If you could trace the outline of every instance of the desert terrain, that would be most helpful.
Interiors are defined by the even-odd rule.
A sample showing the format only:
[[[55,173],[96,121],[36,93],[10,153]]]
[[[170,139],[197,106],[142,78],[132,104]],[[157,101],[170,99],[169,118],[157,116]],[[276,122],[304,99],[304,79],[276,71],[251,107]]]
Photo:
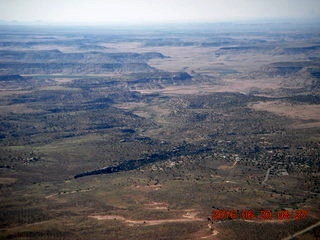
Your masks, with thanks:
[[[0,26],[0,239],[95,239],[99,240],[130,239],[210,239],[214,240],[253,239],[319,239],[320,149],[320,29],[316,23],[276,24],[249,24],[212,24],[163,30],[155,28],[145,29],[129,29],[46,27]],[[227,215],[215,220],[214,211],[233,211],[237,213],[236,218]],[[279,211],[287,211],[290,215],[283,219],[279,218]],[[250,210],[256,215],[252,218],[241,213]],[[270,210],[272,216],[267,218],[263,216],[264,210]]]

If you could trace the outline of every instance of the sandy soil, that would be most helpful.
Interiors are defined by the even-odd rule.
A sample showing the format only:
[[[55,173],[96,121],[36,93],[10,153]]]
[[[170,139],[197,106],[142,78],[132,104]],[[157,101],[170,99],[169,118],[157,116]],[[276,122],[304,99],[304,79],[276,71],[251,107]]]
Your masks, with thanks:
[[[225,85],[204,84],[198,85],[197,84],[182,86],[169,86],[162,89],[136,89],[138,91],[145,94],[156,93],[160,93],[170,95],[195,94],[201,94],[219,92],[234,92],[247,93],[254,89],[275,89],[279,87],[279,84],[275,82],[268,82],[253,80],[239,80],[229,79],[224,81]]]
[[[86,189],[80,189],[76,190],[68,191],[59,192],[54,194],[48,195],[45,197],[47,199],[57,196],[69,194],[71,194],[83,192],[87,192],[92,190],[95,188],[90,188]]]
[[[160,190],[162,187],[160,184],[156,184],[158,185],[154,185],[146,186],[136,185],[135,188],[145,192],[156,191]]]
[[[0,184],[10,184],[14,183],[19,179],[15,178],[7,178],[1,177],[0,180]]]
[[[294,118],[304,120],[315,120],[320,121],[320,105],[318,104],[299,104],[295,104],[278,101],[269,101],[267,102],[261,102],[249,105],[251,108],[257,111],[268,111],[274,113],[278,115],[285,116],[290,118]]]
[[[149,209],[160,210],[168,210],[168,205],[169,207],[168,203],[162,202],[153,202],[145,204],[144,203],[145,208]]]
[[[171,219],[151,220],[136,220],[128,219],[118,215],[92,215],[88,217],[93,218],[99,220],[118,220],[130,225],[130,226],[137,225],[141,225],[148,226],[164,224],[169,223],[189,222],[200,221],[205,221],[205,219],[199,218],[197,216],[198,212],[187,212],[180,218]]]
[[[42,110],[34,109],[31,108],[26,105],[28,104],[23,104],[23,103],[21,104],[17,104],[2,106],[0,106],[0,112],[1,114],[12,113],[18,114],[27,113],[32,113],[43,112]]]
[[[16,90],[0,89],[0,97],[10,96],[11,95],[26,94],[31,93],[32,91]]]

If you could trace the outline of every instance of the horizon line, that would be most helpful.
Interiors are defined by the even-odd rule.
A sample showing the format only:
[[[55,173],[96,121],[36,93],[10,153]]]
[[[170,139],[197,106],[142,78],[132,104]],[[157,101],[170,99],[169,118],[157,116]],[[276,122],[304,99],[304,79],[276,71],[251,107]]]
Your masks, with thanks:
[[[156,26],[163,25],[167,25],[171,24],[175,25],[194,24],[192,25],[211,24],[224,24],[259,23],[270,23],[268,24],[277,23],[313,23],[320,22],[320,17],[315,17],[313,18],[259,18],[237,19],[213,20],[193,20],[157,21],[146,22],[142,21],[124,21],[102,22],[88,22],[84,21],[66,22],[57,22],[37,20],[33,21],[4,20],[0,18],[0,25],[17,26],[77,26],[81,27],[92,26],[149,26],[155,25]]]

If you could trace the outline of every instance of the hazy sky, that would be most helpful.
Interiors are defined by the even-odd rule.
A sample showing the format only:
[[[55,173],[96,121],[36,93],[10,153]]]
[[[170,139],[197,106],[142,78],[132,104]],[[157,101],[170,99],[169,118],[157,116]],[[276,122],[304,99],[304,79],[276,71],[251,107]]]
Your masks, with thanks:
[[[44,22],[65,23],[77,22],[84,23],[102,23],[127,22],[131,23],[142,22],[146,23],[157,22],[188,21],[226,21],[231,20],[295,18],[320,18],[320,0],[0,0],[0,19],[4,20],[31,21],[35,21],[39,20]]]

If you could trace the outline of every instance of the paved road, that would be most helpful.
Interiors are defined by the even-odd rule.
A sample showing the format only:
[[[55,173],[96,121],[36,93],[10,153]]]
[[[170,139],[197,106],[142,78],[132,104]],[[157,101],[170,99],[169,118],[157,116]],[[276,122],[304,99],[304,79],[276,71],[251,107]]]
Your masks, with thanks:
[[[320,221],[318,221],[318,222],[300,231],[299,231],[292,235],[288,237],[281,239],[284,240],[290,240],[296,237],[309,231],[318,226],[320,226]]]

